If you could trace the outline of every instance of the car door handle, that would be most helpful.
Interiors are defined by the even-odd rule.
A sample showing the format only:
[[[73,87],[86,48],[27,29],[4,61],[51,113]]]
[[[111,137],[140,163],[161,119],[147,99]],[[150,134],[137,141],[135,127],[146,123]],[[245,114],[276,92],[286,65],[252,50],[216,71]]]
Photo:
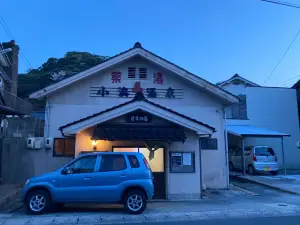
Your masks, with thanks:
[[[129,175],[125,173],[121,173],[120,176],[121,177],[127,177]]]
[[[84,176],[84,180],[89,180],[93,177],[90,176]]]

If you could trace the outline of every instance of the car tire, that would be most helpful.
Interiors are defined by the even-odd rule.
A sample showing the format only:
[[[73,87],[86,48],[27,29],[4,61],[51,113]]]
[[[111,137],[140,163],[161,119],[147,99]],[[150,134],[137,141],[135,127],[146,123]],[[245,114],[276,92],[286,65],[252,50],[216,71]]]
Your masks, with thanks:
[[[62,211],[64,208],[64,203],[57,203],[53,206],[55,206],[55,210],[58,211]]]
[[[255,170],[253,166],[251,165],[248,166],[248,171],[249,175],[254,175],[255,174]]]
[[[230,171],[234,171],[234,166],[232,162],[229,162],[229,169]]]
[[[271,171],[271,175],[275,176],[278,175],[278,171]]]
[[[147,198],[144,192],[138,190],[134,191],[136,190],[132,191],[131,191],[125,195],[124,202],[124,206],[127,212],[131,214],[138,214],[142,213],[145,209],[147,204]]]
[[[48,192],[44,190],[32,190],[27,196],[25,204],[26,210],[28,214],[37,215],[42,214],[47,212],[51,209],[52,203],[51,198]]]

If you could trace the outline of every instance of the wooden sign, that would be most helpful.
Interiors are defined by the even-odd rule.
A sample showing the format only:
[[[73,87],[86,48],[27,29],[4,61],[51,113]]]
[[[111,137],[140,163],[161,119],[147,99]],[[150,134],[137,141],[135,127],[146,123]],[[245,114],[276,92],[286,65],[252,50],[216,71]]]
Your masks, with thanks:
[[[138,111],[139,112],[134,112],[127,115],[126,120],[129,123],[151,123],[152,121],[152,115],[147,113]]]

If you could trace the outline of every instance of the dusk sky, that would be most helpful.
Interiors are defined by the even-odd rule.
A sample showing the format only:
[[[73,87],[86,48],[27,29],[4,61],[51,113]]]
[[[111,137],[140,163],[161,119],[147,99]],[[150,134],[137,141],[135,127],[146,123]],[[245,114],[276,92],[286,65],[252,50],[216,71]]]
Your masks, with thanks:
[[[300,28],[300,9],[292,8],[264,2],[257,0],[184,0],[111,0],[107,1],[97,0],[53,0],[49,1],[33,0],[1,0],[1,9],[0,14],[6,23],[22,52],[34,68],[38,67],[50,57],[62,57],[68,51],[83,51],[106,56],[112,56],[133,46],[136,41],[140,41],[143,47],[213,83],[227,79],[236,73],[258,84],[262,85],[282,56]],[[300,78],[300,34],[292,47],[265,85],[271,86],[290,86]],[[1,25],[0,28],[0,42],[6,41],[10,39]],[[20,73],[29,69],[28,65],[20,58]],[[300,0],[289,0],[289,2],[300,4]]]

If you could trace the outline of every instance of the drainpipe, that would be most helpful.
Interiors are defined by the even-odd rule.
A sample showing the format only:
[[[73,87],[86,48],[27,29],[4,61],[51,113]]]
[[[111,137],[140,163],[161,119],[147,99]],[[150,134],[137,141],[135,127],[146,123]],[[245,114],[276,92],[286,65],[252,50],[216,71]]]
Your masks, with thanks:
[[[284,153],[284,146],[283,137],[281,137],[281,143],[282,157],[282,162],[284,169],[284,175],[286,176],[287,175],[286,170],[285,160]]]
[[[226,173],[226,187],[228,191],[230,189],[229,172],[229,165],[228,154],[229,156],[228,151],[228,138],[227,125],[227,121],[226,108],[223,108],[224,114],[224,128],[225,144],[225,157]]]
[[[203,186],[202,177],[202,170],[201,155],[201,139],[199,135],[199,160],[200,166],[199,164],[200,168],[200,197],[202,200],[202,184]]]

